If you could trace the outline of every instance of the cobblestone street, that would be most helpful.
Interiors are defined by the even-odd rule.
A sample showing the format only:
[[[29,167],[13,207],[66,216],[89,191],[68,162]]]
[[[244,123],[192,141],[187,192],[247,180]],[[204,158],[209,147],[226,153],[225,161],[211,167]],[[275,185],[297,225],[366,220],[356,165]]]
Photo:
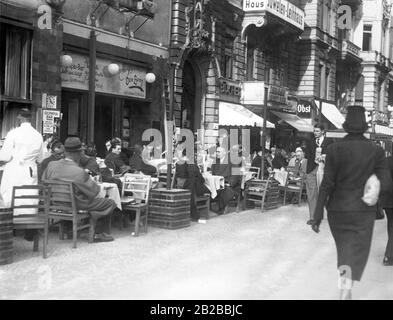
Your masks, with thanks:
[[[137,238],[132,237],[129,230],[114,229],[115,242],[88,244],[85,238],[79,239],[78,249],[72,249],[71,241],[60,241],[53,232],[49,242],[49,257],[44,261],[39,253],[32,253],[32,244],[18,237],[15,243],[16,256],[13,264],[0,267],[0,298],[5,299],[337,299],[337,290],[335,246],[326,222],[322,223],[320,235],[314,234],[306,224],[308,210],[306,205],[300,207],[291,205],[261,213],[257,210],[250,210],[209,219],[206,224],[193,224],[188,228],[173,231],[149,227],[149,232]],[[382,260],[386,242],[386,220],[376,222],[371,253],[362,282],[354,287],[354,299],[393,299],[393,267],[382,267]]]

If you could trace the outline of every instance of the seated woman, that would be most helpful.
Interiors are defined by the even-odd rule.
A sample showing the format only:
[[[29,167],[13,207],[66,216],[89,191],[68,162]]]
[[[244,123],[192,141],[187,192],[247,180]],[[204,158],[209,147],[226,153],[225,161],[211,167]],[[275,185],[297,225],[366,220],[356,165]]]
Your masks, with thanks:
[[[257,154],[252,161],[251,166],[254,167],[258,167],[262,169],[262,147],[258,147],[256,150]],[[265,150],[264,169],[263,178],[266,179],[269,175],[269,173],[272,169],[270,164],[267,158],[268,153]]]
[[[274,169],[279,169],[286,168],[288,164],[285,156],[286,154],[285,150],[276,148],[276,154],[272,162],[273,168]]]
[[[134,153],[131,157],[129,163],[130,167],[135,170],[141,172],[146,175],[150,175],[150,176],[154,175],[158,172],[157,171],[155,167],[146,163],[145,162],[142,156],[142,151],[143,151],[142,147],[138,144],[137,143],[134,147]]]
[[[186,156],[186,150],[184,149],[179,156],[179,160],[176,164],[176,172],[175,176],[177,188],[181,188],[191,190],[191,216],[192,220],[197,221],[200,217],[196,207],[196,198],[202,196],[206,193],[210,193],[210,192],[204,183],[205,181],[202,175],[199,170],[199,167],[194,163],[190,163],[188,158]]]

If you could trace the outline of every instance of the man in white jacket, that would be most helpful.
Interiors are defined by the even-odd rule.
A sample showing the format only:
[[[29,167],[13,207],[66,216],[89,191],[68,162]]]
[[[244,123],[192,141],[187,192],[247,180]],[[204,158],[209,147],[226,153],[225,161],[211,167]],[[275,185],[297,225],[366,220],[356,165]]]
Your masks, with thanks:
[[[30,185],[36,185],[38,181],[37,178],[37,162],[42,162],[43,152],[43,139],[40,133],[31,126],[31,111],[25,108],[21,108],[17,117],[20,126],[8,132],[1,150],[0,151],[0,161],[6,162],[0,188],[0,193],[5,207],[10,207],[12,198],[13,186]],[[30,209],[22,209],[14,212],[14,215],[23,214],[33,214],[37,211]]]

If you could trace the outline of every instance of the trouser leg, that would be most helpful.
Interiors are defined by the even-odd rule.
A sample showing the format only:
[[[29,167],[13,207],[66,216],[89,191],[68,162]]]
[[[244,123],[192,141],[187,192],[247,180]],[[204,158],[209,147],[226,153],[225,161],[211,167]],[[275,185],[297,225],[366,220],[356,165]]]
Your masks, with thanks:
[[[309,210],[309,215],[310,219],[313,219],[313,217],[316,207],[318,195],[318,190],[316,173],[317,169],[316,167],[314,170],[307,174],[306,175],[306,187],[307,195]]]
[[[385,211],[387,219],[387,224],[388,240],[385,252],[385,256],[389,258],[393,259],[393,208],[387,208],[389,209],[385,209]]]

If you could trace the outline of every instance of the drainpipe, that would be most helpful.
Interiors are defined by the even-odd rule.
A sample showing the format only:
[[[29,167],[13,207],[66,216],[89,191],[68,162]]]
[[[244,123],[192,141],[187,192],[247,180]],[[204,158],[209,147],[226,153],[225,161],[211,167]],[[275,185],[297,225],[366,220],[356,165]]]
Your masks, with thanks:
[[[89,84],[88,107],[88,123],[87,142],[94,142],[94,134],[95,102],[95,90],[96,56],[96,35],[94,30],[90,30],[90,35],[89,60]]]

